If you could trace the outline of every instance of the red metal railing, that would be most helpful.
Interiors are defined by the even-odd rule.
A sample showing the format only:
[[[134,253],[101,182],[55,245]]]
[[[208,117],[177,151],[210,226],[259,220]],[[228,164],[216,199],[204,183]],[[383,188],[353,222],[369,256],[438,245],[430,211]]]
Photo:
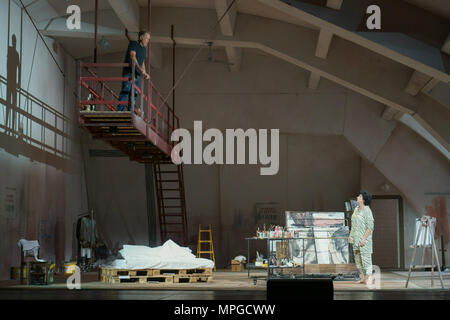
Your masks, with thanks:
[[[164,98],[152,82],[141,77],[139,88],[136,84],[135,71],[135,64],[119,63],[90,63],[80,62],[78,71],[79,75],[79,83],[78,100],[79,110],[85,110],[87,106],[95,105],[95,111],[117,111],[118,105],[134,106],[131,110],[134,114],[141,118],[157,135],[171,145],[170,137],[173,131],[179,127],[179,119],[167,102],[164,102]],[[131,78],[119,76],[110,76],[100,75],[99,69],[107,69],[128,67],[132,66]],[[130,81],[132,85],[130,94],[131,100],[119,101],[119,96],[116,92],[121,91],[121,83],[125,81]],[[90,92],[91,98],[87,98]],[[112,87],[116,87],[115,91]]]

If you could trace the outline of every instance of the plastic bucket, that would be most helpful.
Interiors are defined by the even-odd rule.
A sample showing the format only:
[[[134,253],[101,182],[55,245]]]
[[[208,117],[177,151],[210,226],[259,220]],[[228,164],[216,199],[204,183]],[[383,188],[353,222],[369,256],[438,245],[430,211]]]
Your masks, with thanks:
[[[74,274],[75,272],[75,270],[76,262],[65,262],[63,265],[64,274],[69,275]]]

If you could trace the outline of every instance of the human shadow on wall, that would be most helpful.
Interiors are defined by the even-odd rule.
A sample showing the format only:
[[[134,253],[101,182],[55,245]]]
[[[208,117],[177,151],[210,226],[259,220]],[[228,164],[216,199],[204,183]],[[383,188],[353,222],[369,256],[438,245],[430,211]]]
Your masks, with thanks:
[[[0,148],[2,148],[8,153],[16,156],[22,155],[36,161],[50,165],[58,169],[66,170],[69,158],[68,152],[66,152],[69,136],[67,132],[71,123],[69,119],[57,110],[28,92],[21,87],[21,58],[17,48],[17,38],[14,33],[11,37],[11,44],[8,48],[6,68],[7,73],[7,77],[0,76],[0,86],[6,86],[6,99],[0,98],[0,108],[2,104],[5,109],[4,118],[4,122],[0,124]],[[32,64],[34,64],[34,54]]]
[[[14,135],[15,129],[16,116],[17,96],[17,92],[21,82],[21,71],[19,54],[16,49],[17,41],[16,36],[17,35],[13,34],[11,39],[12,45],[8,46],[7,61],[7,84],[6,107],[6,116],[5,120],[6,132],[7,135]]]

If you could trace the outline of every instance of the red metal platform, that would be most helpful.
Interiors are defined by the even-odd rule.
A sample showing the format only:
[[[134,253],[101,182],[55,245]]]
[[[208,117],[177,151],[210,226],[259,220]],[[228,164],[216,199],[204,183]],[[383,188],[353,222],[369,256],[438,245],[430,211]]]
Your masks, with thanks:
[[[80,126],[91,132],[94,138],[103,140],[125,153],[134,161],[154,163],[164,161],[169,161],[173,144],[169,139],[173,131],[179,127],[179,119],[151,81],[141,79],[141,87],[136,86],[135,77],[99,76],[99,74],[111,73],[111,69],[117,73],[121,73],[121,68],[130,65],[123,63],[79,63],[79,118]],[[120,101],[117,92],[120,92],[122,82],[129,80],[132,84],[131,101]],[[131,111],[115,111],[119,105],[134,105]],[[90,111],[92,106],[96,107],[94,111]]]

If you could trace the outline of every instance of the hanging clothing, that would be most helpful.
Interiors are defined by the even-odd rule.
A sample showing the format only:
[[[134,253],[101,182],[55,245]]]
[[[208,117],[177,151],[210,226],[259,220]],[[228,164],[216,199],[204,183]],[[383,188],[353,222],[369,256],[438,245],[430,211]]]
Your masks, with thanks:
[[[98,232],[96,226],[96,222],[89,217],[84,217],[80,219],[79,224],[78,236],[78,240],[82,248],[88,248],[95,245],[96,244],[99,237],[98,236]]]
[[[81,257],[86,257],[87,259],[91,259],[91,248],[81,248]]]

